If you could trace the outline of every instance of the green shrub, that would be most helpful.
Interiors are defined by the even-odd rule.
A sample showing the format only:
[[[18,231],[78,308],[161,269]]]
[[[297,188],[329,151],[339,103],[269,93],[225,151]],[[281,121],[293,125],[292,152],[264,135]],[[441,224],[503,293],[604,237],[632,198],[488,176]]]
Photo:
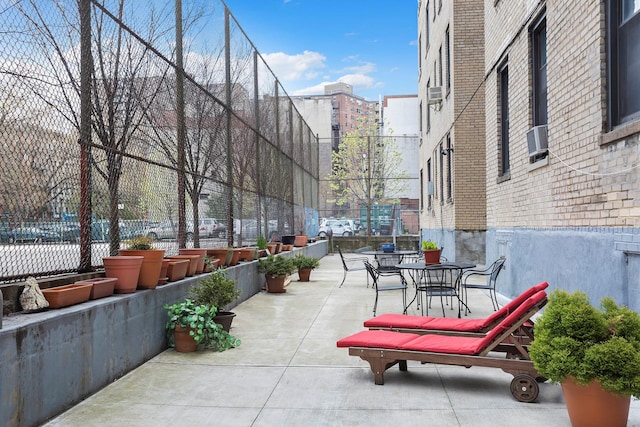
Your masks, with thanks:
[[[193,299],[195,303],[201,305],[214,306],[222,310],[240,296],[240,291],[236,286],[236,281],[227,277],[226,271],[222,270],[216,270],[206,277],[199,280],[197,284],[190,289],[190,295]]]

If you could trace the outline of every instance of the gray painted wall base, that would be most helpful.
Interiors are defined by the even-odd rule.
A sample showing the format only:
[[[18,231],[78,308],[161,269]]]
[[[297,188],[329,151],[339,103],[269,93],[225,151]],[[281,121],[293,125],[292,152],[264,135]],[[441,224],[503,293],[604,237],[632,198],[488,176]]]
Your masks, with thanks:
[[[167,317],[164,305],[183,300],[192,285],[205,274],[165,285],[152,290],[138,291],[132,294],[117,295],[61,309],[29,314],[21,314],[5,318],[0,334],[0,426],[36,426],[57,415],[153,357],[166,349],[165,324]],[[259,292],[265,281],[263,276],[257,272],[257,261],[227,268],[228,276],[235,280],[242,292],[238,301],[226,308],[230,308]],[[286,254],[290,256],[300,253],[320,258],[327,254],[327,242],[319,242]]]

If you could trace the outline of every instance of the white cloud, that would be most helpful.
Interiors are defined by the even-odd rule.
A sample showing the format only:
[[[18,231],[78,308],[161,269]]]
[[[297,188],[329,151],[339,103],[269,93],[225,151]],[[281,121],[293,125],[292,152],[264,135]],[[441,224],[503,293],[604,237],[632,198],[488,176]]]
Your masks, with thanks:
[[[358,65],[350,66],[351,67],[347,67],[343,70],[353,73],[358,74],[365,74],[373,72],[376,70],[376,66],[374,63],[368,62],[362,62]]]
[[[374,78],[363,74],[355,73],[357,74],[347,74],[339,78],[338,81],[352,85],[354,89],[365,89],[381,87],[384,85],[381,82],[377,82]]]
[[[326,57],[318,52],[304,51],[302,54],[290,55],[280,52],[272,53],[263,55],[264,59],[277,77],[282,81],[307,80],[317,77],[318,73],[317,69],[325,68]]]

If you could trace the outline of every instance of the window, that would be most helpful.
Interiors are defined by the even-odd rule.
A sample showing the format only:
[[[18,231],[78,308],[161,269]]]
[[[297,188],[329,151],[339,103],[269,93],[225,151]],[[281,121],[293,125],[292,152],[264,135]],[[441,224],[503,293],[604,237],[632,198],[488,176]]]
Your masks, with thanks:
[[[499,175],[503,176],[509,173],[510,169],[509,150],[509,101],[508,88],[509,84],[508,77],[508,66],[506,62],[498,69],[499,85],[499,119],[500,127],[499,131],[500,145],[500,160]]]
[[[446,148],[445,152],[447,159],[447,201],[452,203],[452,157],[453,149],[451,145],[451,139],[450,134],[447,134],[446,139]]]
[[[609,116],[610,128],[634,120],[640,119],[640,86],[637,82],[638,74],[640,67],[640,21],[640,0],[608,0],[608,7],[608,67],[609,93],[608,101],[609,105]]]
[[[443,57],[442,52],[442,46],[440,46],[438,54],[438,66],[439,64],[438,71],[438,85],[442,87],[443,79],[443,66],[442,61]]]
[[[419,125],[420,139],[420,143],[422,143],[423,122],[423,104],[424,103],[420,102],[419,107]]]
[[[419,53],[418,51],[419,56],[418,65],[419,69],[418,70],[420,74],[422,70],[422,35],[420,35],[419,38],[418,49],[419,47]]]
[[[431,115],[430,113],[431,109],[428,104],[427,106],[426,117],[426,131],[427,133],[430,132],[431,119]],[[430,79],[427,83],[427,88],[430,87]]]
[[[439,184],[440,190],[440,200],[441,204],[444,203],[444,152],[442,144],[438,144],[440,154],[439,159],[440,160],[439,165],[439,176],[440,186]]]
[[[420,210],[424,210],[424,182],[423,171],[421,168],[420,170]]]
[[[546,47],[546,16],[544,13],[534,24],[531,30],[532,62],[533,98],[533,126],[548,124],[547,113],[547,79],[546,66],[547,62]]]
[[[429,2],[427,2],[425,10],[426,17],[425,22],[426,23],[425,28],[425,40],[426,50],[427,52],[430,44],[430,37],[429,30],[430,32],[429,14]]]
[[[445,35],[445,45],[446,67],[446,86],[447,94],[449,93],[451,86],[451,71],[450,64],[451,60],[450,43],[450,31],[448,26]]]
[[[432,172],[431,159],[428,159],[427,164],[427,183],[428,187],[427,191],[428,197],[428,202],[427,209],[430,210],[432,209],[432,205],[433,199],[432,201],[433,194],[432,196],[433,191],[432,190],[433,186],[432,179]]]

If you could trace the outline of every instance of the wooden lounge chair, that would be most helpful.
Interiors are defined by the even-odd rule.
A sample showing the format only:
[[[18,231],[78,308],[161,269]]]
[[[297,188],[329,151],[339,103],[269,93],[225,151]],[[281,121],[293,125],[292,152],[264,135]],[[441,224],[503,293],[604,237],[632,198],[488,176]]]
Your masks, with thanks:
[[[548,286],[548,282],[542,282],[527,289],[507,304],[486,318],[472,319],[467,319],[395,314],[383,314],[363,322],[366,328],[423,334],[466,335],[472,336],[479,334],[484,334],[490,330],[529,298],[538,292],[545,290]],[[519,332],[520,337],[528,337],[527,343],[533,338],[532,331],[533,322],[525,322]]]
[[[407,361],[411,360],[420,362],[463,366],[467,367],[478,366],[499,368],[514,376],[511,385],[511,392],[516,399],[523,402],[532,402],[538,397],[539,388],[536,380],[539,376],[529,356],[527,346],[519,343],[513,333],[541,308],[546,304],[547,299],[545,291],[539,291],[518,307],[485,335],[474,337],[431,334],[423,335],[383,330],[367,330],[339,340],[336,346],[349,348],[349,355],[358,356],[368,362],[374,375],[375,384],[384,385],[384,372],[397,363],[401,371],[407,371]]]

